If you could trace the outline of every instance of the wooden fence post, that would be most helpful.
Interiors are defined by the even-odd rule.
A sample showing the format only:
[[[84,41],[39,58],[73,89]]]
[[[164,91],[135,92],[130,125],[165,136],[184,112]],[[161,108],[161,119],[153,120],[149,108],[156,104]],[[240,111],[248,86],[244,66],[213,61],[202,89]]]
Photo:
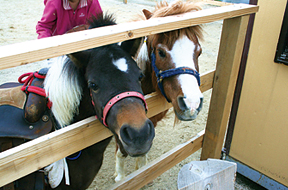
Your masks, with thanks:
[[[201,160],[205,160],[209,158],[220,158],[222,148],[228,122],[229,115],[230,113],[235,86],[242,54],[246,32],[247,27],[249,18],[249,15],[233,18],[224,20],[223,25],[221,39],[218,56],[215,76],[214,79],[213,88],[210,105],[207,122],[204,138],[201,156]]]

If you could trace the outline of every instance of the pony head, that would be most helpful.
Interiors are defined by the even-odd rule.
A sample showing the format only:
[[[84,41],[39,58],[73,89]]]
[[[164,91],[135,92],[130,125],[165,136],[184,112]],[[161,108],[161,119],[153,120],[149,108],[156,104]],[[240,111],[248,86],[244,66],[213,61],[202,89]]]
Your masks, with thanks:
[[[199,73],[198,58],[201,54],[202,50],[199,40],[202,39],[202,30],[201,26],[192,26],[190,27],[148,36],[140,50],[137,61],[140,67],[143,71],[146,77],[143,81],[143,90],[145,94],[155,90],[161,92],[168,102],[172,103],[176,115],[178,119],[187,121],[195,119],[202,107],[203,96],[200,90],[200,78]],[[166,1],[158,3],[153,13],[147,10],[143,10],[145,17],[144,19],[152,19],[158,17],[163,17],[201,10],[201,7],[193,3],[187,2],[177,1],[170,5]],[[151,85],[146,85],[150,82]]]
[[[48,73],[47,80],[45,88],[48,94],[50,99],[53,103],[52,110],[58,122],[63,126],[67,125],[76,120],[82,119],[83,112],[85,116],[96,115],[103,124],[110,129],[120,143],[122,148],[131,156],[139,156],[148,152],[152,144],[152,141],[155,135],[154,127],[151,121],[146,117],[146,104],[141,87],[142,72],[129,54],[133,52],[131,44],[137,43],[137,40],[131,40],[117,44],[112,44],[83,51],[70,54],[69,57],[60,63],[54,63]],[[97,15],[97,17],[93,17],[90,23],[90,28],[113,25],[116,23],[111,15]],[[53,80],[58,83],[57,92],[61,91],[61,96],[54,95],[53,84],[49,83],[49,79]],[[52,73],[53,67],[58,68],[58,74]]]

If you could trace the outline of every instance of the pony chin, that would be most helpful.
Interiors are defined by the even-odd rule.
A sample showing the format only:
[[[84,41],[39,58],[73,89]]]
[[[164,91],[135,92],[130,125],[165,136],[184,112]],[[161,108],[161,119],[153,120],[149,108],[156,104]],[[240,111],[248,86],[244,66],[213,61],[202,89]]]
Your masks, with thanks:
[[[128,155],[132,157],[139,157],[147,154],[149,151],[152,145],[152,142],[150,145],[145,148],[147,149],[142,149],[140,150],[136,148],[130,147],[124,144],[123,145],[124,148]]]

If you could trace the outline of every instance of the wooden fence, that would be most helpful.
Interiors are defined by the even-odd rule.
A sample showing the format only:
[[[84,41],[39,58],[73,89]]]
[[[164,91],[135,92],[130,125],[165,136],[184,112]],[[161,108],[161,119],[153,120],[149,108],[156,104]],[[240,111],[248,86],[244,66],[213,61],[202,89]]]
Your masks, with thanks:
[[[249,16],[259,10],[257,6],[241,4],[214,8],[181,15],[131,23],[127,23],[58,36],[9,45],[0,47],[0,70],[70,53],[126,40],[200,24],[211,22],[224,19],[216,69],[201,76],[201,90],[205,91],[213,87],[205,134],[203,130],[195,137],[185,143],[178,146],[163,155],[142,168],[134,172],[121,181],[112,186],[110,189],[136,189],[140,188],[166,171],[202,147],[202,152],[201,159],[214,158],[220,158],[221,151],[226,130],[227,123],[229,115],[245,37]],[[23,144],[19,146],[0,153],[0,187],[50,164],[60,159],[98,142],[112,135],[110,131],[103,126],[100,122],[93,117],[91,117],[49,134]],[[171,107],[164,98],[154,93],[145,96],[149,108],[148,117],[152,117],[158,113]]]

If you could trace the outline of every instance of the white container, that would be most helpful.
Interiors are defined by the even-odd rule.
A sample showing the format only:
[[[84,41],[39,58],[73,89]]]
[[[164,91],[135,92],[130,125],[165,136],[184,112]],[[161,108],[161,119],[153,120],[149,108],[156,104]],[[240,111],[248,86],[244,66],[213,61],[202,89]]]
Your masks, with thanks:
[[[234,182],[235,184],[237,166],[236,163],[222,160],[214,159],[210,159],[203,161],[193,161],[187,164],[182,167],[178,174],[178,189],[181,190],[234,190]]]

